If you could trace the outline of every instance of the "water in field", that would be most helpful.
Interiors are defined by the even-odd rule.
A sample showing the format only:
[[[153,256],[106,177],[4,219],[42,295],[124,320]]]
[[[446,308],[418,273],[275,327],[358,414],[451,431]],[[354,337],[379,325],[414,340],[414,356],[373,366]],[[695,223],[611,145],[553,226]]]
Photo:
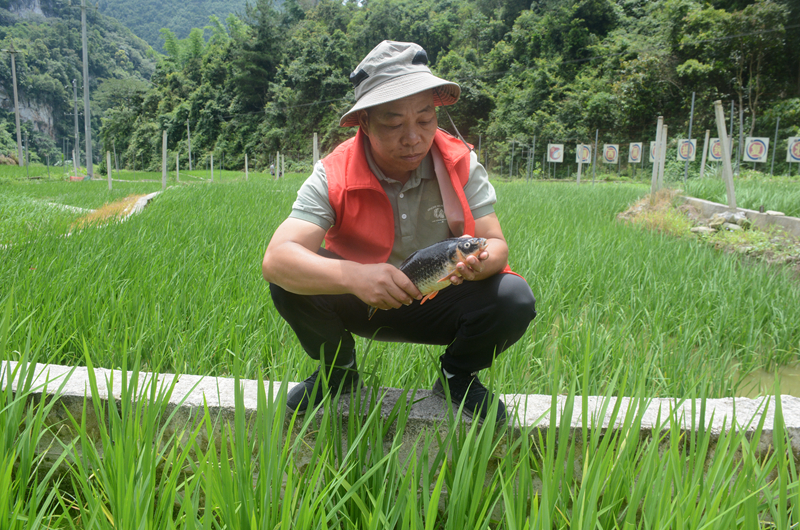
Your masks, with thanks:
[[[780,393],[783,395],[790,395],[796,397],[800,397],[800,365],[796,364],[781,367],[775,371],[768,371],[761,369],[755,370],[739,378],[735,396],[754,398],[762,396],[774,395],[774,388],[776,381],[780,384]]]

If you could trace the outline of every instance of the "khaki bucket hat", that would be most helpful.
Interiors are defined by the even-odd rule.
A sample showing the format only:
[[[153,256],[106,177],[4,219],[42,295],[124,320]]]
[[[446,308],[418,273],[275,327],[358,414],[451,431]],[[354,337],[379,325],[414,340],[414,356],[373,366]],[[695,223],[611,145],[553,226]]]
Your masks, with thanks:
[[[385,40],[377,45],[362,61],[350,75],[350,79],[354,86],[356,103],[340,120],[340,127],[358,126],[357,111],[399,99],[431,89],[437,89],[434,93],[434,102],[436,106],[454,104],[460,96],[460,85],[443,79],[433,75],[427,65],[428,59],[425,51],[419,44]]]

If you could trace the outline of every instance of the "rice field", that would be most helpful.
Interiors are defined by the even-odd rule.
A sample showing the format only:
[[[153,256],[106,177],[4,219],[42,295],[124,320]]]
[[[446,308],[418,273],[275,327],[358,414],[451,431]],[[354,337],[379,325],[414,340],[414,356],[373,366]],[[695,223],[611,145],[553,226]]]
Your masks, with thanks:
[[[800,217],[800,182],[797,178],[777,177],[771,178],[763,174],[744,170],[742,175],[749,178],[740,178],[735,180],[735,190],[737,205],[739,207],[758,211],[762,207],[766,210],[780,211],[789,216]],[[708,177],[689,181],[686,192],[691,196],[727,205],[727,197],[724,183],[721,178]]]
[[[800,495],[795,464],[778,421],[775,451],[759,453],[758,438],[726,433],[712,452],[709,433],[680,434],[676,418],[664,418],[664,435],[651,438],[603,436],[589,424],[572,438],[567,430],[527,431],[517,436],[488,425],[452,425],[433,452],[431,434],[420,435],[412,456],[405,459],[386,433],[403,428],[407,411],[398,410],[390,421],[370,410],[344,421],[326,408],[320,420],[296,419],[287,427],[281,403],[259,394],[259,412],[251,424],[239,414],[216,448],[200,443],[215,420],[209,411],[204,424],[171,436],[162,424],[171,420],[158,395],[147,403],[124,398],[108,410],[98,447],[90,443],[80,418],[65,418],[78,436],[59,450],[70,471],[61,475],[33,473],[41,461],[34,447],[47,437],[44,418],[53,403],[28,399],[32,387],[0,394],[1,425],[0,486],[8,493],[0,503],[0,521],[10,521],[8,528],[572,528],[576,527],[729,528],[789,528],[800,522]],[[289,211],[302,177],[296,174],[277,182],[267,176],[232,172],[217,183],[171,184],[142,213],[127,221],[72,228],[82,212],[48,206],[54,203],[89,209],[128,195],[160,190],[160,177],[115,184],[110,194],[105,181],[0,183],[0,216],[0,359],[287,381],[300,380],[315,369],[273,307],[259,268],[269,237]],[[648,191],[643,184],[496,183],[499,216],[511,248],[511,266],[528,280],[537,298],[538,315],[525,337],[501,356],[483,379],[501,393],[566,394],[571,404],[587,395],[649,397],[725,397],[739,392],[734,373],[796,364],[800,347],[800,282],[790,271],[741,260],[690,239],[676,239],[616,222],[615,215]],[[434,382],[437,348],[363,341],[358,352],[365,377],[382,387],[427,388]],[[315,434],[311,464],[300,462],[305,436],[287,436],[292,430]],[[634,409],[616,411],[631,433],[639,420]],[[27,381],[25,365],[3,378]],[[583,454],[580,479],[566,471]]]
[[[3,187],[0,202],[30,205],[25,223],[4,207],[0,225],[4,273],[0,279],[0,298],[13,301],[9,342],[12,359],[28,339],[40,342],[49,362],[82,365],[85,348],[99,367],[116,368],[138,347],[143,353],[143,368],[179,373],[230,375],[238,362],[241,377],[297,380],[314,370],[292,333],[273,308],[259,268],[270,235],[288,213],[301,180],[299,176],[276,181],[263,176],[244,182],[233,177],[222,185],[172,186],[130,222],[91,226],[66,234],[82,213],[43,206],[52,202],[89,209],[128,195],[161,189],[158,183],[121,183],[110,193],[105,182],[54,182]],[[592,381],[577,393],[600,394],[619,364],[630,365],[634,379],[654,368],[657,374],[648,376],[644,390],[652,397],[684,396],[700,381],[709,381],[709,396],[722,397],[736,393],[731,371],[769,370],[798,361],[800,341],[800,284],[790,271],[747,262],[688,239],[676,239],[617,223],[614,215],[646,192],[646,187],[634,184],[574,185],[558,183],[497,182],[498,213],[510,246],[512,267],[527,278],[537,299],[538,316],[525,337],[496,361],[492,376],[502,393],[548,393],[565,391],[548,377],[557,358],[574,371],[585,349],[592,351]],[[435,347],[362,342],[363,366],[377,360],[383,385],[403,388],[419,372],[433,382]]]

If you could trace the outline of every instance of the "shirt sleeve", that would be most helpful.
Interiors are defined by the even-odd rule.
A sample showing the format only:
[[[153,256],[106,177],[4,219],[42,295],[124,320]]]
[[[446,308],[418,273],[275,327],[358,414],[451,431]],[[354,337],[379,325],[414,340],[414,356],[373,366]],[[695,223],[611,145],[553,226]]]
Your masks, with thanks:
[[[320,160],[315,165],[311,174],[299,189],[289,217],[304,220],[315,224],[327,231],[335,224],[335,214],[329,200],[327,179],[324,166]]]
[[[474,219],[476,219],[494,213],[494,205],[496,202],[496,194],[494,188],[489,180],[488,173],[484,167],[479,162],[476,153],[472,150],[470,153],[470,175],[467,184],[464,188],[464,192]]]

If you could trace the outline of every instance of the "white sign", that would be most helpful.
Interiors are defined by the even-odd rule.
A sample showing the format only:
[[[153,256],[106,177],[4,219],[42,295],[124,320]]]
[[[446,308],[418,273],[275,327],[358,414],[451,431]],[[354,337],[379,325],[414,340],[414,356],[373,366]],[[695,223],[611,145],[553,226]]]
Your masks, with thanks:
[[[678,141],[677,161],[695,161],[696,149],[696,140],[690,140],[683,139]]]
[[[563,162],[564,148],[564,144],[548,144],[547,158],[548,162],[555,163],[559,163]]]
[[[710,141],[709,156],[709,160],[714,161],[722,161],[722,145],[718,138],[711,138]],[[728,137],[729,151],[732,147],[732,138]]]
[[[642,163],[642,145],[641,141],[636,143],[629,143],[629,152],[628,163]]]
[[[582,164],[585,163],[591,163],[591,145],[587,144],[578,144],[576,147],[576,163]]]
[[[800,137],[791,137],[788,139],[787,152],[787,157],[786,161],[791,163],[792,162],[800,163]]]
[[[603,162],[611,164],[617,164],[618,160],[619,150],[619,144],[604,144],[603,151]]]
[[[751,137],[747,137],[745,143],[745,148],[743,154],[743,161],[748,162],[766,162],[769,146],[769,138]]]

